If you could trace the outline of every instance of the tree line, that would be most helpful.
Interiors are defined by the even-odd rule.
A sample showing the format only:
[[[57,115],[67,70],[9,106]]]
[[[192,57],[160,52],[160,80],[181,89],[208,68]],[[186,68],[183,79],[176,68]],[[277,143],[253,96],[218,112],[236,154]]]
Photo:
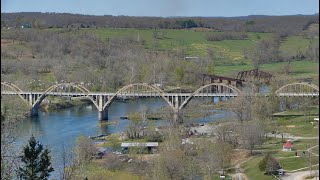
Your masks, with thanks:
[[[102,39],[93,34],[85,32],[80,32],[76,30],[45,31],[30,29],[16,29],[8,33],[4,34],[4,38],[11,39],[18,45],[11,48],[7,47],[1,48],[1,73],[6,81],[15,82],[22,88],[30,89],[32,82],[26,83],[29,81],[35,81],[34,85],[39,84],[37,90],[41,87],[46,87],[55,82],[82,82],[90,86],[90,90],[114,90],[127,84],[140,82],[159,83],[163,85],[192,84],[200,83],[198,77],[186,73],[186,71],[202,72],[206,72],[208,66],[211,62],[209,58],[204,58],[196,62],[187,62],[183,59],[184,55],[180,55],[179,52],[175,53],[160,52],[153,50],[148,50],[144,48],[143,41],[134,35],[125,37]],[[22,61],[20,57],[21,51],[30,52],[33,56]],[[20,78],[15,78],[21,75],[24,76],[23,80]]]
[[[192,28],[196,27],[209,28],[222,31],[235,31],[258,32],[275,32],[283,36],[287,36],[299,33],[303,30],[307,29],[310,24],[319,23],[319,18],[318,14],[312,15],[302,15],[280,16],[251,16],[227,18],[219,17],[171,17],[167,18],[159,17],[142,17],[120,16],[113,16],[109,15],[99,16],[62,13],[50,13],[28,12],[24,12],[20,13],[1,13],[1,27],[5,27],[24,26],[36,28],[63,28],[67,27],[88,28],[143,28],[176,29]]]

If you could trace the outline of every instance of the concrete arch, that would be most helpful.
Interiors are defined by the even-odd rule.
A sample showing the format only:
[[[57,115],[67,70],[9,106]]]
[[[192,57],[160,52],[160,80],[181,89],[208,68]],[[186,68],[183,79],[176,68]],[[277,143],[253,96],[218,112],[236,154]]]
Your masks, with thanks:
[[[225,87],[230,90],[232,90],[238,97],[238,95],[242,95],[242,91],[237,88],[237,87],[230,85],[229,85],[222,83],[210,83],[212,84],[208,84],[203,86],[199,88],[186,99],[185,100],[181,105],[180,104],[179,110],[182,110],[195,95],[199,93],[204,89],[211,86]]]
[[[116,95],[114,95],[110,98],[108,100],[103,107],[103,109],[104,109],[110,106],[110,105],[115,98],[115,97],[128,89],[133,87],[135,86],[139,86],[149,88],[153,90],[168,103],[173,110],[174,110],[174,106],[173,105],[164,95],[165,92],[159,88],[146,83],[133,83],[135,84],[131,84],[123,87],[114,94]]]
[[[33,105],[34,106],[39,106],[43,100],[47,95],[47,93],[51,92],[60,87],[66,86],[70,86],[78,89],[85,94],[84,98],[85,97],[89,98],[92,102],[97,108],[98,110],[98,106],[96,102],[89,96],[87,95],[91,92],[88,89],[77,83],[59,83],[61,84],[57,84],[50,87],[42,94],[41,95],[36,101]]]
[[[17,92],[22,92],[22,91],[19,87],[14,84],[7,82],[1,81],[1,85],[5,85],[6,86]]]
[[[308,83],[304,82],[295,82],[297,83],[292,83],[285,85],[281,87],[277,90],[276,89],[275,94],[286,93],[305,93],[303,92],[295,92],[293,91],[297,89],[298,86],[299,90],[301,90],[301,88],[308,88],[313,91],[313,90],[317,91],[318,94],[319,92],[319,87],[313,84]],[[288,92],[288,90],[293,90],[292,92]]]
[[[28,100],[20,94],[22,93],[20,92],[23,92],[20,88],[13,84],[8,82],[1,81],[1,85],[7,87],[16,93],[25,103],[29,105]]]

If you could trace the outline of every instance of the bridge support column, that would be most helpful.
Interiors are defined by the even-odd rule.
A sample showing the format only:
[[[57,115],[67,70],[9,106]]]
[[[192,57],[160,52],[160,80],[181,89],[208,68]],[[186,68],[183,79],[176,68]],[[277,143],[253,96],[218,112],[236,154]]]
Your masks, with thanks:
[[[105,108],[105,109],[101,111],[99,109],[98,114],[98,120],[101,121],[108,121],[108,108]]]
[[[174,109],[173,120],[174,124],[181,123],[182,123],[182,117],[181,119],[179,109],[181,102],[179,100],[179,96],[177,95],[175,96],[174,105]]]
[[[38,108],[39,107],[36,106],[32,107],[30,113],[31,113],[31,117],[38,116]]]
[[[174,111],[173,118],[173,123],[176,124],[180,124],[184,121],[183,120],[180,115],[179,111]]]
[[[28,96],[29,103],[32,107],[33,104],[33,100],[32,93],[29,93]]]

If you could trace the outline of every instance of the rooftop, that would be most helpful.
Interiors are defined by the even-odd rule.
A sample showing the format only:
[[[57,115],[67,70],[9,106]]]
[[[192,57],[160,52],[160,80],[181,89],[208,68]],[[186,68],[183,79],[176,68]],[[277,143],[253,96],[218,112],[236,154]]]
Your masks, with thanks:
[[[139,142],[131,142],[129,143],[121,143],[121,147],[135,147],[139,146],[150,147],[158,147],[158,142],[145,142],[147,143]]]

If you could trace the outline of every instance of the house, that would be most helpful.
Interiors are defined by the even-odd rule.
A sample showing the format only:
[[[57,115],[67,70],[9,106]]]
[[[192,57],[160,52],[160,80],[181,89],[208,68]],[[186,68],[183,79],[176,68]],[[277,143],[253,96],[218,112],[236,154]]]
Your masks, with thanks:
[[[150,153],[152,154],[156,152],[158,148],[158,142],[145,142],[147,143],[139,142],[131,142],[129,143],[121,143],[122,153],[125,154],[129,152],[130,150],[130,148],[138,148],[138,153]]]
[[[287,141],[283,146],[283,151],[292,151],[293,145],[292,141],[291,140],[287,140]]]

